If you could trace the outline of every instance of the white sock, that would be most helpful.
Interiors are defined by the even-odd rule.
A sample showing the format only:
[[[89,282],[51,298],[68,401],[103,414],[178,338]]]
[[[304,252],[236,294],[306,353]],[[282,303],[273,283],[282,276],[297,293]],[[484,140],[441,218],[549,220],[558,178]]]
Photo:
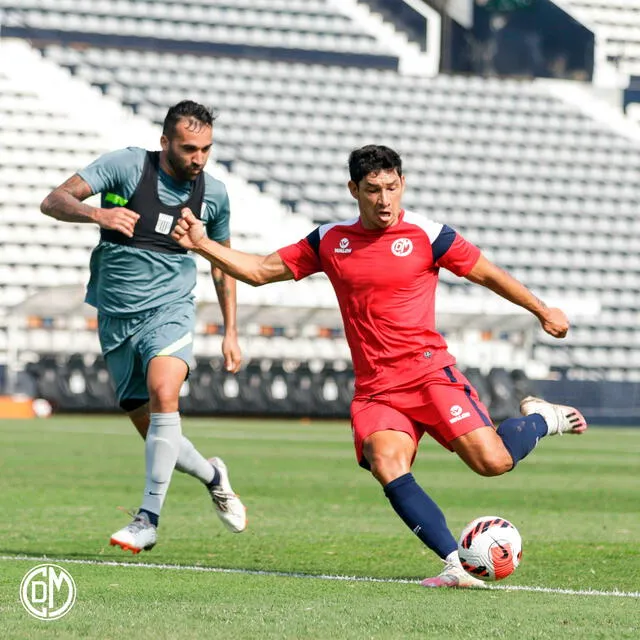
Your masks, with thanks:
[[[177,461],[175,467],[178,471],[188,474],[207,484],[213,479],[214,474],[214,470],[211,464],[206,460],[186,437],[182,436]]]
[[[177,460],[181,437],[181,426],[180,415],[177,411],[170,413],[150,413],[150,424],[145,443],[146,481],[143,502],[141,508],[153,514],[159,515],[168,490],[173,470]]]
[[[453,564],[460,567],[462,566],[459,557],[458,550],[456,550],[452,552],[445,558],[445,562],[449,564]]]

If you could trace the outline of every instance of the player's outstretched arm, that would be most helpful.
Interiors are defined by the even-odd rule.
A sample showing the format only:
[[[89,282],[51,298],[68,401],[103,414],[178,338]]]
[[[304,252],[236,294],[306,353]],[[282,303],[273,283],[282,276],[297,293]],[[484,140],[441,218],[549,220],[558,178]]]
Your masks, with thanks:
[[[558,308],[549,308],[526,287],[511,275],[481,255],[476,264],[466,278],[473,282],[485,286],[509,301],[526,309],[536,316],[545,332],[557,338],[565,337],[569,328],[569,322],[564,312]]]
[[[139,214],[123,207],[116,207],[105,209],[91,206],[82,202],[93,194],[90,186],[78,174],[74,175],[47,195],[40,205],[41,212],[58,220],[66,222],[94,223],[103,228],[119,231],[128,237],[132,237],[135,224],[139,218]]]
[[[238,251],[209,239],[206,235],[202,222],[194,216],[190,209],[186,208],[182,210],[182,217],[177,223],[171,235],[183,248],[194,251],[202,256],[212,264],[231,276],[253,286],[258,286],[272,282],[294,279],[293,273],[282,260],[279,254],[275,252],[267,256],[246,253]]]

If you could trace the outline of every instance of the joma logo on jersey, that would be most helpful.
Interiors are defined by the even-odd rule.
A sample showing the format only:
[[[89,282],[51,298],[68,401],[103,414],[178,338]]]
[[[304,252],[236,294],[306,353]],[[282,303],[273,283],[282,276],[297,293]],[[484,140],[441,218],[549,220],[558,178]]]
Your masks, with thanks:
[[[335,248],[334,251],[335,253],[348,254],[352,252],[352,250],[349,246],[349,240],[346,238],[342,238],[339,243],[339,247]]]
[[[408,255],[412,252],[413,248],[413,244],[411,240],[407,238],[401,238],[393,242],[391,249],[392,253],[396,256],[400,257],[404,257]]]
[[[450,411],[452,418],[448,421],[452,424],[464,419],[470,417],[470,412],[463,412],[463,408],[459,405],[454,405],[450,407]]]

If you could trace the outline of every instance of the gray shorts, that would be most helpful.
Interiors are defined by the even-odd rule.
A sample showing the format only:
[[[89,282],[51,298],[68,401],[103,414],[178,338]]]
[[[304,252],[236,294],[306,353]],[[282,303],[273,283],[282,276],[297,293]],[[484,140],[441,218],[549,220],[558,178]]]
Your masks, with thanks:
[[[146,381],[147,368],[152,358],[160,356],[173,356],[181,359],[191,368],[193,361],[193,341],[195,325],[195,306],[193,300],[175,303],[129,318],[120,318],[98,315],[98,329],[104,357],[115,387],[117,399],[122,407],[128,411],[147,402],[149,398]]]

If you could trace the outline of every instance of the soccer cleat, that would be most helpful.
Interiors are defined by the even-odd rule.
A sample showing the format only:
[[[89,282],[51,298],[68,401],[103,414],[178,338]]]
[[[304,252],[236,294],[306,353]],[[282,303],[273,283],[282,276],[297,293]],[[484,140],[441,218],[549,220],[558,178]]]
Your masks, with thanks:
[[[239,533],[245,530],[247,525],[247,521],[246,508],[234,492],[231,486],[226,465],[219,457],[209,458],[209,463],[218,470],[220,477],[220,483],[208,489],[215,509],[218,516],[225,526],[233,533]]]
[[[550,403],[540,398],[529,396],[520,401],[520,409],[522,414],[526,416],[536,413],[541,415],[545,421],[548,427],[548,435],[568,433],[580,434],[587,430],[587,424],[585,419],[579,411],[573,407]]]
[[[487,585],[482,581],[470,575],[459,565],[452,563],[446,563],[444,568],[440,574],[432,578],[428,578],[422,581],[420,585],[430,588],[487,588]]]
[[[111,536],[110,541],[110,546],[118,546],[125,551],[129,550],[136,554],[143,550],[150,550],[155,546],[157,538],[157,531],[155,526],[151,524],[146,513],[140,513],[134,517],[132,522]]]

